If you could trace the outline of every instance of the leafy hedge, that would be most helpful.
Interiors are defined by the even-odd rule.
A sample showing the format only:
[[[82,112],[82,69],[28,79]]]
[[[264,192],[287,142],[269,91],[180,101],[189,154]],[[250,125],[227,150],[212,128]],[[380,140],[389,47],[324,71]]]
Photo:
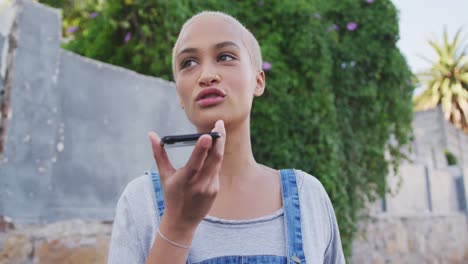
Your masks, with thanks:
[[[398,38],[397,12],[390,0],[302,0],[292,1],[270,0],[217,1],[185,0],[174,1],[158,0],[128,0],[124,1],[108,0],[100,4],[95,0],[67,1],[43,1],[64,9],[64,36],[70,39],[65,48],[80,54],[137,71],[141,73],[171,79],[171,49],[182,23],[193,14],[202,10],[219,10],[234,15],[251,30],[260,42],[264,59],[272,67],[266,71],[267,87],[265,95],[255,100],[252,115],[252,134],[254,153],[258,161],[276,168],[295,167],[311,173],[321,180],[332,199],[339,224],[345,252],[349,256],[353,237],[360,211],[366,203],[385,193],[386,187],[385,181],[389,168],[396,169],[403,156],[402,147],[411,139],[411,97],[413,89],[410,70],[396,45]]]

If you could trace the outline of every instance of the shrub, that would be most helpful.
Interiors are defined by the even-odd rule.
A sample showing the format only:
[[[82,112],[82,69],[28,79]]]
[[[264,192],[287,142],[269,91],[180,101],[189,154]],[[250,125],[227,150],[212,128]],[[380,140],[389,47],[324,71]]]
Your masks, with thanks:
[[[452,152],[447,149],[445,149],[444,152],[447,162],[448,166],[457,165],[458,162],[456,157]]]

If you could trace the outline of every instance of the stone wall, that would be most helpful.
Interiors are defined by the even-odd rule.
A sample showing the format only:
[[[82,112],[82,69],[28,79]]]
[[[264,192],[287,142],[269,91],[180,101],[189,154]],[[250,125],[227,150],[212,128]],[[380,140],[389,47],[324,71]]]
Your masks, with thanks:
[[[429,213],[404,216],[397,216],[389,214],[378,214],[361,224],[357,237],[353,244],[353,255],[350,263],[361,264],[425,264],[457,264],[468,263],[468,224],[466,215],[461,213],[447,214],[437,214]],[[27,264],[31,263],[40,264],[53,264],[57,263],[66,264],[102,264],[106,263],[107,254],[112,225],[108,222],[73,220],[41,225],[20,225],[13,227],[11,223],[3,223],[3,232],[0,228],[0,264]]]
[[[31,263],[40,264],[102,264],[106,263],[110,235],[112,226],[110,223],[94,221],[73,220],[44,225],[37,224],[22,226],[10,227],[0,233],[0,264],[27,264]]]
[[[365,224],[361,225],[358,235],[353,244],[353,255],[352,262],[358,264],[381,264],[385,263],[412,264],[421,264],[425,263],[436,264],[456,264],[468,263],[468,224],[466,215],[462,213],[456,213],[454,214],[418,214],[403,216],[397,216],[389,214],[380,214],[373,217]]]

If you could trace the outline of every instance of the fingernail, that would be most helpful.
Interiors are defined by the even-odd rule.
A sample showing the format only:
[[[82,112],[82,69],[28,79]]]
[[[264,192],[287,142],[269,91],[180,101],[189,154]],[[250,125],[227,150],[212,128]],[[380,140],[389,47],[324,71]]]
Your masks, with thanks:
[[[206,148],[208,148],[211,142],[210,140],[202,140],[201,143],[201,147]]]
[[[148,136],[151,142],[156,142],[158,141],[156,136],[155,136],[153,131],[149,131],[151,132],[148,132]]]

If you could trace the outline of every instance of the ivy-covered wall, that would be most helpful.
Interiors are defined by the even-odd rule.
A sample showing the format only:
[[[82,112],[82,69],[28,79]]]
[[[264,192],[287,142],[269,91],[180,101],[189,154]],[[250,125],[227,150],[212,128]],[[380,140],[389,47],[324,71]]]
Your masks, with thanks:
[[[267,93],[255,100],[252,116],[252,137],[255,156],[258,161],[276,168],[295,167],[311,173],[321,180],[332,199],[339,224],[345,250],[349,254],[359,212],[368,200],[372,200],[386,191],[385,179],[390,168],[396,168],[403,156],[401,149],[411,138],[411,97],[413,89],[410,70],[396,45],[399,36],[397,11],[390,0],[300,0],[294,1],[266,0],[220,1],[182,0],[175,1],[157,0],[81,0],[41,1],[63,9],[65,42],[64,47],[74,52],[102,61],[126,67],[144,74],[171,79],[171,50],[183,21],[197,12],[204,10],[217,10],[226,12],[238,18],[259,40],[263,54],[267,83]]]

